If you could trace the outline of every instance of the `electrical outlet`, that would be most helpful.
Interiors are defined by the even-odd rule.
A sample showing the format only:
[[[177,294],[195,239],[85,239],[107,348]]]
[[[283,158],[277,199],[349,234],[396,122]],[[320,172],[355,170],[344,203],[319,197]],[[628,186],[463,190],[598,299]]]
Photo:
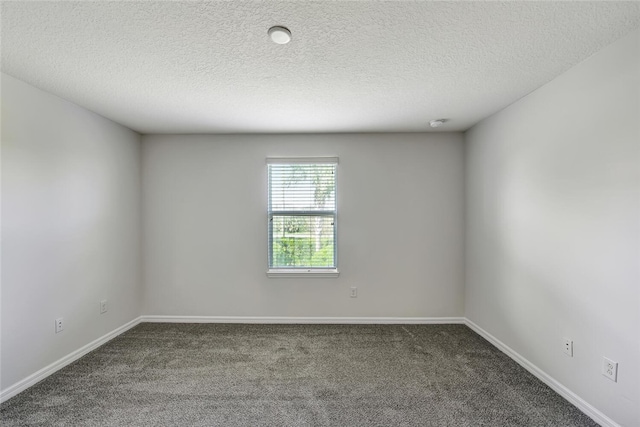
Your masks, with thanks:
[[[603,375],[608,378],[617,383],[617,378],[618,362],[615,362],[605,357],[603,358],[602,373]]]
[[[563,338],[563,349],[564,353],[568,355],[569,357],[573,357],[573,341],[569,338]]]
[[[103,314],[107,312],[108,310],[107,300],[102,300],[100,303],[100,313]]]
[[[63,331],[64,329],[64,321],[62,317],[60,318],[55,319],[55,333],[58,333]]]
[[[350,290],[350,297],[353,298],[357,298],[357,287],[351,287]]]

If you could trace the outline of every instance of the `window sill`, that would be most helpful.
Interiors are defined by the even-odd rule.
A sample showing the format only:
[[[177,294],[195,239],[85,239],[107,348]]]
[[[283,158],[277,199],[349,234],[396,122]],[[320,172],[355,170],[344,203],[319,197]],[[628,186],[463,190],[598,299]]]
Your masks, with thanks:
[[[270,278],[337,278],[339,275],[339,271],[336,269],[269,269],[266,274]]]

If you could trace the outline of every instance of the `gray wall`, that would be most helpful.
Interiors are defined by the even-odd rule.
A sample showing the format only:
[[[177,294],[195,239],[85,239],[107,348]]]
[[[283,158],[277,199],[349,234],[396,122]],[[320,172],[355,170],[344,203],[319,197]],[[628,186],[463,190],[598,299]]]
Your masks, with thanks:
[[[460,133],[445,134],[327,135],[143,136],[144,245],[145,261],[145,314],[213,316],[438,317],[463,315],[463,139]],[[338,250],[340,277],[336,279],[267,279],[267,228],[266,224],[267,188],[266,157],[338,156]],[[358,298],[348,298],[351,286],[358,287]]]
[[[2,390],[139,316],[141,309],[140,203],[140,135],[88,111],[2,73],[2,225],[1,350],[0,373]],[[54,318],[65,317],[65,331],[54,334]],[[99,303],[103,298],[109,301],[110,310],[101,316]]]
[[[640,425],[640,215],[640,33],[636,31],[598,53],[530,95],[467,131],[466,316],[591,404],[622,425]],[[600,374],[603,355],[619,362],[619,379],[616,384]],[[567,357],[562,350],[562,337],[574,339],[575,357]]]

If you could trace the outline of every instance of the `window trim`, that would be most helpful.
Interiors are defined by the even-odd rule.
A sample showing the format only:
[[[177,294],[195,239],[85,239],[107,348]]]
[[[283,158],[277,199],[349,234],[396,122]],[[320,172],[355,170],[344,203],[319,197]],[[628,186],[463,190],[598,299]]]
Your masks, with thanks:
[[[339,164],[339,157],[267,157],[266,160],[266,164],[279,164],[283,165],[294,164]]]
[[[277,268],[275,269],[268,269],[266,273],[269,278],[335,278],[339,277],[339,272],[337,268],[327,268],[321,269],[315,268],[311,269],[305,268],[291,268],[287,269]]]
[[[334,195],[336,202],[336,210],[330,211],[334,219],[334,266],[325,268],[319,267],[310,267],[270,268],[270,250],[267,246],[267,269],[266,273],[269,278],[335,278],[339,277],[338,262],[338,247],[337,232],[338,216],[337,199],[338,175],[337,168],[339,161],[339,157],[270,157],[266,158],[266,165],[314,164],[332,164],[336,165]],[[267,206],[267,226],[270,227],[270,210]],[[267,167],[267,188],[269,185],[269,173]],[[267,200],[269,204],[269,194],[267,189]],[[330,212],[318,212],[324,214]],[[269,246],[269,237],[267,241]]]

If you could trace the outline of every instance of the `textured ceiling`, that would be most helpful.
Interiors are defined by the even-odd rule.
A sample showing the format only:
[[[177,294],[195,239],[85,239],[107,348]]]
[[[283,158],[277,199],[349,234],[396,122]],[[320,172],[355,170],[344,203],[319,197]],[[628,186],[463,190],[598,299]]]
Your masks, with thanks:
[[[2,71],[76,103],[142,133],[365,132],[425,131],[432,118],[449,118],[449,122],[438,130],[463,130],[532,91],[590,55],[640,26],[640,2],[476,2],[330,1],[137,2],[2,2]],[[294,39],[287,45],[276,45],[268,39],[267,30],[272,25],[288,26]]]

